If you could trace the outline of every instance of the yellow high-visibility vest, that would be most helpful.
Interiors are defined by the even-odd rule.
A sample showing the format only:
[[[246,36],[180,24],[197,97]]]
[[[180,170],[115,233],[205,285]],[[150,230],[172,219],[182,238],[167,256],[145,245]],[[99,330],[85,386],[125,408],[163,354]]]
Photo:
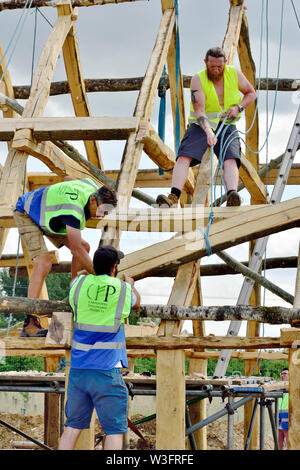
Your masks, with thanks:
[[[216,129],[220,120],[220,116],[231,107],[240,103],[242,99],[239,89],[237,73],[235,66],[225,65],[224,76],[224,109],[221,108],[213,82],[208,78],[206,69],[204,69],[198,73],[206,99],[205,100],[205,112],[209,122],[213,130]],[[189,124],[193,123],[198,124],[194,110],[192,101],[190,104],[190,109]],[[234,124],[239,118],[233,122]]]

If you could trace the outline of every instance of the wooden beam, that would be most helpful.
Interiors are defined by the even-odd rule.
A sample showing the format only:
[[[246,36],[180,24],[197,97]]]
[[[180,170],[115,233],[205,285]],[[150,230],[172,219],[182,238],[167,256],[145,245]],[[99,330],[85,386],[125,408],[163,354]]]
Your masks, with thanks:
[[[132,318],[141,318],[151,317],[160,318],[164,320],[213,320],[211,321],[246,320],[250,319],[261,322],[272,324],[288,324],[299,320],[300,316],[299,308],[271,307],[233,306],[213,306],[203,307],[197,306],[155,305],[150,305],[146,304],[141,306],[137,311],[132,312]],[[52,312],[61,312],[70,311],[70,307],[66,302],[49,300],[33,299],[15,296],[15,297],[4,296],[0,298],[0,314],[31,314],[39,316],[43,315],[51,318]]]
[[[244,4],[245,4],[244,0],[237,3],[231,0],[230,3],[229,18],[227,26],[227,30],[223,42],[222,47],[225,53],[227,60],[227,64],[232,64],[237,47],[239,38],[243,15],[245,7]]]
[[[37,117],[39,118],[7,119],[1,120],[0,131],[0,140],[5,141],[11,140],[14,136],[15,132],[20,129],[28,129],[32,130],[34,139],[38,141],[53,140],[89,140],[93,139],[106,140],[114,139],[115,140],[126,140],[129,134],[137,130],[140,120],[134,117],[129,118],[115,117],[44,117]],[[14,148],[20,148],[17,136],[13,143]]]
[[[168,51],[175,22],[175,12],[172,10],[166,10],[162,17],[156,40],[137,101],[134,113],[135,117],[144,119],[150,122],[151,112],[158,84],[167,56]],[[125,208],[129,206],[130,198],[134,184],[143,148],[143,144],[136,141],[136,133],[132,133],[127,140],[122,159],[121,167],[117,182],[117,195],[119,207]],[[120,233],[112,229],[103,234],[100,243],[118,245],[119,241]]]
[[[127,78],[93,78],[84,80],[86,92],[88,93],[105,92],[118,92],[139,91],[141,87],[144,77],[131,77]],[[300,79],[288,78],[279,78],[278,80],[274,78],[260,78],[260,84],[257,79],[255,81],[255,88],[257,89],[259,84],[260,86],[260,92],[265,90],[272,91],[296,91],[300,89]],[[50,96],[55,96],[70,93],[69,85],[67,81],[61,81],[57,82],[52,82],[50,89]],[[14,94],[16,99],[28,99],[30,91],[30,85],[15,85],[13,88]],[[183,75],[183,88],[190,88],[191,75]],[[169,90],[169,78],[167,74],[164,80],[165,88]],[[160,80],[158,88],[161,86],[162,81]]]
[[[23,115],[24,118],[38,117],[42,115],[49,93],[51,80],[60,50],[69,31],[71,26],[71,18],[69,14],[58,18],[49,36],[46,44],[41,55],[33,78],[30,98],[26,103]],[[1,205],[8,205],[15,202],[21,193],[23,185],[24,173],[28,154],[10,148],[3,171],[0,186],[0,197]]]
[[[66,176],[66,170],[75,178],[90,176],[94,177],[100,184],[104,184],[115,190],[116,182],[105,175],[103,171],[81,156],[77,149],[76,149],[67,142],[63,141],[54,141],[55,146],[51,143],[38,144],[33,140],[31,129],[21,129],[15,133],[15,141],[17,134],[18,145],[18,149],[26,151],[40,159],[53,170],[62,177]],[[154,199],[140,191],[132,190],[132,196],[150,205],[155,203]],[[5,97],[6,102],[19,113],[23,114],[23,108],[14,100]],[[74,164],[70,164],[69,160],[65,158],[65,154],[75,162],[75,169]],[[56,147],[62,150],[62,155]]]
[[[264,207],[258,208],[254,211],[250,211],[247,216],[242,215],[212,224],[210,228],[209,239],[211,249],[214,253],[235,245],[294,227],[299,226],[300,220],[299,210],[300,204],[300,198],[297,198]],[[183,234],[182,236],[155,244],[127,255],[120,263],[120,272],[126,271],[130,275],[137,279],[140,278],[150,270],[170,263],[176,260],[183,262],[189,262],[193,260],[201,258],[207,255],[205,238],[200,230]]]
[[[200,270],[202,277],[208,276],[233,275],[240,273],[224,263],[217,263],[215,264],[205,264],[201,265]],[[270,258],[265,260],[264,266],[266,270],[272,269],[297,268],[297,256],[292,256],[290,257],[286,257]],[[156,270],[156,272],[148,272],[147,277],[175,277],[178,267],[178,262],[172,264],[171,263],[167,269],[161,268],[161,270]],[[67,261],[63,261],[58,264],[53,264],[52,267],[51,273],[61,273],[70,272],[71,262]],[[9,259],[9,264],[15,263],[16,255],[9,255],[5,258],[3,254],[1,258],[3,267],[8,267],[6,260]],[[18,269],[18,273],[17,277],[22,278],[27,277],[27,270],[21,266]],[[10,267],[9,274],[11,278],[15,278],[15,271],[14,267]],[[248,262],[242,261],[241,264],[248,267]]]
[[[133,348],[138,349],[149,348],[153,349],[176,350],[190,349],[191,348],[195,350],[199,348],[216,349],[247,349],[276,348],[280,348],[280,338],[265,337],[259,338],[235,337],[221,337],[217,336],[199,337],[174,337],[176,336],[168,337],[162,337],[153,336],[149,337],[137,338],[132,337],[126,339],[126,347],[129,349]]]
[[[179,125],[179,142],[183,138],[186,128],[184,97],[182,75],[181,70],[180,57],[175,56],[181,50],[176,48],[180,47],[176,42],[177,40],[178,26],[177,21],[174,25],[173,31],[167,58],[168,71],[169,77],[170,95],[172,112],[174,135],[174,148],[176,152],[176,124]],[[163,13],[168,9],[175,8],[174,0],[161,0],[161,4]],[[178,76],[176,76],[176,60],[179,60],[178,69]],[[177,124],[177,119],[179,119],[179,123]]]
[[[173,169],[175,165],[176,157],[175,153],[162,141],[150,123],[142,121],[140,125],[136,140],[144,144],[143,150],[156,165],[164,170],[167,170],[168,172]],[[194,184],[194,171],[190,168],[188,173],[188,177],[184,187],[187,192],[193,192]],[[172,172],[169,173],[172,175]]]
[[[20,254],[17,260],[17,257],[12,255],[2,255],[0,259],[0,267],[15,267],[18,263],[18,268],[25,267],[26,267],[26,263],[25,258],[23,254]],[[49,252],[50,256],[51,256],[51,260],[53,264],[59,264],[59,254],[58,250],[54,250]]]
[[[72,0],[72,5],[75,7],[85,7],[98,5],[97,6],[112,4],[118,4],[128,2],[143,1],[145,0]],[[19,9],[24,9],[26,0],[0,0],[0,11],[8,9],[8,10]],[[53,7],[61,5],[61,0],[34,0],[26,7],[28,8]]]
[[[268,194],[266,186],[264,185],[251,161],[246,158],[242,152],[241,155],[241,166],[239,172],[240,178],[253,199],[255,200],[255,204],[265,204],[268,200]]]
[[[290,376],[289,383],[289,442],[288,446],[289,450],[300,450],[300,398],[299,400],[300,394],[300,328],[291,328],[293,331],[294,340],[292,342],[292,348],[289,352],[289,372]],[[298,266],[295,287],[295,295],[294,308],[300,308],[300,245],[299,243],[298,260]],[[281,339],[282,337],[282,329],[281,331]]]
[[[160,176],[157,169],[152,169],[142,169],[138,170],[135,185],[136,188],[168,188],[170,187],[172,172],[167,172]],[[47,186],[59,182],[63,181],[63,178],[54,173],[44,172],[29,172],[27,177],[30,190],[38,189],[43,186]],[[296,185],[300,184],[300,164],[293,164],[286,184],[291,185]],[[268,171],[268,177],[264,176],[260,177],[262,182],[265,184],[271,185],[275,182],[278,172],[278,168]],[[107,175],[107,177],[116,181],[120,170],[112,170],[108,169],[103,172]],[[197,173],[197,169],[193,169],[194,179]],[[264,167],[264,165],[260,165],[260,169]],[[221,183],[218,179],[217,184]],[[82,168],[81,171],[85,171]]]
[[[14,93],[9,72],[6,61],[4,55],[1,43],[0,44],[0,76],[4,78],[0,84],[0,90],[7,96],[13,99],[14,97]],[[0,108],[3,114],[3,118],[16,118],[17,116],[16,112],[9,107],[5,103],[1,98],[0,100]],[[7,238],[9,231],[7,228],[0,228],[0,254],[3,251]],[[11,142],[7,142],[8,150],[11,146]],[[1,173],[0,180],[2,176],[2,172],[3,168],[1,168]]]
[[[294,298],[292,295],[282,289],[281,288],[265,278],[265,277],[238,262],[225,252],[218,252],[217,255],[218,256],[229,265],[241,273],[245,276],[253,280],[260,285],[264,286],[267,289],[287,302],[293,304]]]
[[[211,349],[251,349],[274,348],[280,348],[287,347],[281,345],[280,338],[276,337],[249,338],[245,337],[227,337],[217,336],[197,337],[173,336],[167,337],[146,336],[142,337],[126,337],[126,347],[129,349],[145,349],[178,350],[191,349],[195,350],[204,348]],[[31,341],[18,337],[4,337],[0,340],[4,343],[5,350],[12,350],[16,349],[31,350],[35,349],[52,350],[62,349],[61,345],[49,344],[45,344],[45,338],[31,338]]]
[[[79,117],[91,117],[91,112],[85,88],[85,85],[81,65],[75,25],[75,19],[77,19],[78,13],[78,8],[73,8],[67,5],[64,10],[64,14],[72,14],[73,22],[69,33],[65,40],[62,50],[63,50],[63,54],[66,72],[68,80],[75,115]],[[103,164],[99,146],[97,141],[93,140],[89,140],[84,142],[88,160],[96,166],[103,169]]]
[[[288,360],[288,352],[280,351],[276,351],[268,352],[263,350],[261,351],[257,351],[253,352],[249,351],[233,351],[231,357],[232,359],[253,360],[257,361],[258,355],[261,360],[272,360],[270,361],[279,360]],[[220,351],[207,351],[203,352],[196,352],[194,353],[186,352],[186,357],[190,357],[190,361],[193,357],[201,359],[218,359],[220,355]]]
[[[258,115],[256,108],[257,103],[256,101],[245,109],[245,129],[247,132],[245,137],[246,141],[246,159],[251,162],[254,170],[258,169],[258,150],[259,140]],[[242,18],[241,28],[238,45],[238,51],[242,71],[251,84],[255,87],[256,73],[255,64],[251,52],[248,25],[245,11],[244,10]],[[259,201],[259,199],[254,193],[252,196]],[[246,181],[243,181],[246,187],[247,187]],[[244,178],[248,178],[246,174]],[[266,196],[264,200],[266,202]]]
[[[3,93],[7,96],[11,98],[14,98],[14,91],[11,80],[10,76],[9,71],[7,68],[7,64],[5,59],[1,43],[0,44],[0,60],[1,58],[0,67],[0,74],[1,78],[3,75],[3,80],[2,82],[4,86]],[[4,119],[5,118],[16,118],[17,114],[10,108],[0,101],[0,109],[2,110]]]

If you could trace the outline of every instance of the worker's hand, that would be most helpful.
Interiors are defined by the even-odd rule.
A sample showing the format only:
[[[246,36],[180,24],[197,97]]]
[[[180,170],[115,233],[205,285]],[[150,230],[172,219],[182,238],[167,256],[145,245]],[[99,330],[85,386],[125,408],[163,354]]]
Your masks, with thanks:
[[[133,287],[134,283],[134,279],[130,277],[125,273],[123,273],[123,275],[124,281],[132,285]]]
[[[208,146],[212,146],[216,145],[217,141],[217,138],[215,134],[212,130],[213,129],[208,129],[206,133],[207,137],[207,142]]]
[[[227,119],[229,120],[233,119],[237,119],[239,114],[239,109],[237,105],[235,105],[233,106],[227,110]]]
[[[84,270],[81,270],[77,272],[77,276],[84,275],[89,275],[90,274],[87,270],[83,269]]]

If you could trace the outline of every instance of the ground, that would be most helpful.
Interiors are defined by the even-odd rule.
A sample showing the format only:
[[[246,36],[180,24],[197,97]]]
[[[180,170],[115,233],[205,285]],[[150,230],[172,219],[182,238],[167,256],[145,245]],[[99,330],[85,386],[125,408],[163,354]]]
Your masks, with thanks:
[[[8,423],[27,434],[42,442],[44,433],[43,422],[43,415],[30,416],[17,414],[10,414],[0,413],[0,419]],[[208,426],[208,450],[226,450],[227,425],[226,420],[214,422]],[[28,442],[25,438],[1,425],[0,438],[0,449],[16,449],[15,441]],[[155,420],[140,424],[137,427],[148,443],[150,448],[155,447]],[[235,450],[243,450],[243,422],[235,424],[234,434]],[[131,431],[129,433],[129,449],[144,449],[145,447],[142,440]],[[274,449],[273,441],[270,437],[266,436],[265,443],[265,450],[270,450]],[[141,415],[131,416],[131,421],[135,421],[143,417]],[[101,430],[97,422],[96,429],[97,434],[101,434]],[[96,446],[101,449],[101,443]]]

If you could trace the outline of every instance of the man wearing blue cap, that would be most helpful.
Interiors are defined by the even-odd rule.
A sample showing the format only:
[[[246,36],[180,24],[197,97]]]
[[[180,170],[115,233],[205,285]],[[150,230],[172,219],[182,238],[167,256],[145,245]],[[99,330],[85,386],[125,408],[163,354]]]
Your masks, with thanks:
[[[124,323],[125,318],[129,317],[132,308],[137,309],[140,305],[140,296],[135,288],[133,279],[124,274],[124,282],[116,277],[118,265],[124,254],[111,246],[101,246],[95,252],[93,262],[95,274],[79,275],[72,284],[69,293],[69,302],[74,315],[74,329],[71,350],[71,367],[69,376],[66,409],[66,428],[60,440],[59,450],[73,450],[82,429],[88,429],[94,407],[95,408],[103,431],[106,435],[104,446],[104,450],[121,450],[123,446],[123,434],[127,432],[127,415],[128,391],[121,373],[121,368],[128,367]]]

